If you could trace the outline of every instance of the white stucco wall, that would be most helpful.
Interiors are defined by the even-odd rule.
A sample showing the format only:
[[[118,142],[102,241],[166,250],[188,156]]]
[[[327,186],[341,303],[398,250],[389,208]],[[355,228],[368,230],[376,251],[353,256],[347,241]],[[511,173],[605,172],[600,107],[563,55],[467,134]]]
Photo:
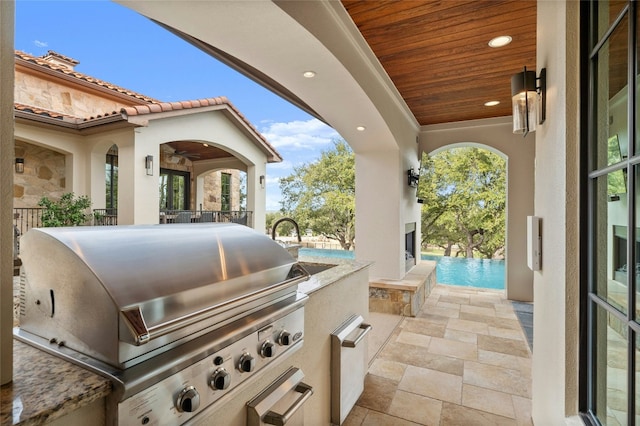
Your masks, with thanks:
[[[532,367],[533,383],[532,415],[535,425],[563,425],[567,417],[577,413],[578,395],[579,281],[578,221],[579,101],[579,2],[538,1],[537,30],[537,68],[547,67],[547,120],[536,132],[535,215],[542,217],[542,270],[534,273],[534,347]]]

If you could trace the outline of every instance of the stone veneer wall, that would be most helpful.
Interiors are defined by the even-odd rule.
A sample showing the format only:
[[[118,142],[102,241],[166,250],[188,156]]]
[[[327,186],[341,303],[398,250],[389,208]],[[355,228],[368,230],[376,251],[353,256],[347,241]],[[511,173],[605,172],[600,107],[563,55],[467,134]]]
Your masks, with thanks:
[[[14,173],[14,193],[13,206],[17,208],[31,208],[38,207],[39,200],[44,196],[54,199],[58,199],[66,192],[65,169],[65,156],[49,149],[15,140],[15,156],[24,158],[24,174]]]
[[[236,211],[240,210],[240,170],[235,170],[226,169],[224,170],[214,171],[205,175],[204,180],[204,189],[205,193],[202,210],[210,210],[217,211],[221,210],[221,173],[229,173],[231,176],[231,210]]]
[[[119,112],[121,108],[130,105],[103,98],[63,85],[58,81],[54,82],[36,77],[32,75],[16,71],[15,78],[15,102],[34,106],[78,117],[87,117],[101,115],[106,113]]]

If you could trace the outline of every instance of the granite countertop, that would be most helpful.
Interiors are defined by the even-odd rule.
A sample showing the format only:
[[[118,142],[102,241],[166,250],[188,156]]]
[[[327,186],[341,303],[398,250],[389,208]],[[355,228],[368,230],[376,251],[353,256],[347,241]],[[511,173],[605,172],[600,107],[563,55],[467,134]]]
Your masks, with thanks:
[[[336,265],[321,272],[312,275],[308,280],[303,282],[298,285],[298,291],[308,294],[318,291],[318,290],[358,271],[370,266],[374,262],[364,261],[358,261],[350,259],[344,259],[320,257],[300,256],[298,260],[304,268],[304,263],[310,263],[324,265]]]
[[[85,369],[14,339],[13,343],[14,369],[12,382],[0,388],[0,425],[39,425],[63,416],[108,395],[112,388],[111,381]]]

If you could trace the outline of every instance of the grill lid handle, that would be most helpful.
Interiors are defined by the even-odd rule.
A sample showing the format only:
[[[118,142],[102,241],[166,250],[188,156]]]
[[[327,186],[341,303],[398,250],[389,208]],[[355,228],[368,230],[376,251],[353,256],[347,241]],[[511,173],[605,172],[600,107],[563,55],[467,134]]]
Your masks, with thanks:
[[[141,311],[139,307],[137,306],[121,311],[121,312],[129,329],[133,335],[136,345],[141,345],[147,343],[150,339],[150,334]]]

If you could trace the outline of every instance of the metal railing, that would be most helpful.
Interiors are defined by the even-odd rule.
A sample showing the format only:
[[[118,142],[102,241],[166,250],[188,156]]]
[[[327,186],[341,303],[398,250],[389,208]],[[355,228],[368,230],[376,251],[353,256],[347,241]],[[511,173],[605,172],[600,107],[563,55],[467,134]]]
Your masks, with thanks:
[[[117,209],[113,208],[108,208],[104,209],[93,209],[93,224],[96,226],[114,226],[118,224]]]
[[[42,218],[43,208],[13,208],[14,232],[18,235],[16,236],[22,235],[32,228],[42,227]]]
[[[194,210],[168,210],[160,212],[160,223],[191,223],[214,222],[228,222],[242,224],[248,226],[253,226],[253,218],[252,211],[216,211]],[[22,235],[32,228],[38,227],[42,227],[42,216],[44,208],[13,208],[14,218],[14,231],[18,237]],[[118,224],[117,213],[117,209],[109,208],[107,209],[93,209],[93,213],[92,224],[96,226],[113,226]]]
[[[253,223],[252,211],[217,211],[195,210],[165,210],[160,212],[160,223],[196,223],[219,222],[227,222],[236,223],[252,227]]]

